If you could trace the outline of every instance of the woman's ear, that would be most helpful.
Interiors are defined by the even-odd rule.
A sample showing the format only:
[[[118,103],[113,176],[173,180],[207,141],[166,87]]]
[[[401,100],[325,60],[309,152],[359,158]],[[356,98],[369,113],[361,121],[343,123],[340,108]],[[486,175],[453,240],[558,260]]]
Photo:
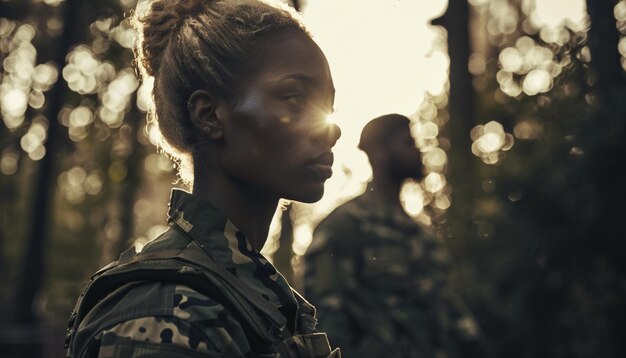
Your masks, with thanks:
[[[224,133],[223,124],[216,111],[218,103],[217,99],[206,90],[195,90],[190,96],[187,104],[189,117],[195,129],[199,131],[202,134],[199,136],[205,136],[213,140],[217,140],[222,139]]]

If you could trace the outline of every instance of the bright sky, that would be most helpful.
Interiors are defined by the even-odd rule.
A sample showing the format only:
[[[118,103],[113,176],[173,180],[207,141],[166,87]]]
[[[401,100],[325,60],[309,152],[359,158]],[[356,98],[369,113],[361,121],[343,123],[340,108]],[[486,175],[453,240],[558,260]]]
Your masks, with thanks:
[[[574,24],[579,24],[584,25],[584,22],[586,14],[586,6],[584,0],[536,0],[535,2],[537,18],[542,22],[551,27],[557,27],[566,19],[570,21]],[[585,28],[581,26],[579,29]]]
[[[370,119],[383,114],[396,112],[406,115],[414,114],[422,102],[424,91],[428,90],[434,93],[442,93],[447,75],[448,62],[446,54],[430,51],[437,33],[428,24],[428,20],[444,12],[446,0],[419,1],[411,0],[309,0],[304,12],[305,22],[320,46],[325,52],[331,67],[337,92],[335,104],[336,113],[333,119],[342,128],[342,137],[335,148],[336,163],[333,178],[328,182],[324,199],[315,207],[323,213],[336,205],[336,198],[353,196],[362,189],[362,183],[368,179],[371,172],[365,156],[356,147],[361,129]],[[342,171],[342,166],[348,167],[353,173],[352,177],[346,177]]]
[[[372,0],[310,0],[305,10],[305,21],[319,44],[325,51],[332,69],[337,90],[336,106],[337,114],[336,118],[342,129],[361,128],[364,123],[376,116],[390,112],[398,112],[409,115],[416,111],[423,97],[424,90],[428,89],[435,92],[441,92],[446,78],[447,61],[444,55],[436,53],[428,56],[435,33],[427,24],[429,19],[443,12],[446,0],[419,1],[409,0],[392,0],[388,1]],[[344,137],[351,141],[359,136],[349,131],[344,131]]]

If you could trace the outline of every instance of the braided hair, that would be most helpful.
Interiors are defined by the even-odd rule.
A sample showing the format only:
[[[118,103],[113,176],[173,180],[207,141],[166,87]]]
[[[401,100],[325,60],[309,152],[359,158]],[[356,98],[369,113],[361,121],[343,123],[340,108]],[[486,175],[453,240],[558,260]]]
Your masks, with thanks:
[[[303,26],[297,12],[278,0],[152,0],[145,13],[135,12],[132,21],[138,32],[138,41],[136,49],[136,61],[143,78],[154,77],[152,93],[153,106],[149,118],[158,128],[162,136],[160,147],[177,164],[179,175],[185,184],[191,185],[193,180],[193,160],[191,155],[194,144],[194,130],[187,111],[187,100],[195,90],[204,89],[213,95],[226,101],[232,101],[237,91],[236,85],[245,74],[251,71],[263,41],[282,33],[295,30],[310,35]]]

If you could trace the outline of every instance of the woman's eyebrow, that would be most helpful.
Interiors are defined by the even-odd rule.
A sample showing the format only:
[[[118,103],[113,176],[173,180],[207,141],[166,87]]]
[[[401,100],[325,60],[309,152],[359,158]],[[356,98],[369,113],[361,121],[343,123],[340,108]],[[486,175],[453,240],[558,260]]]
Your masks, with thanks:
[[[280,77],[275,83],[278,83],[289,80],[295,80],[303,82],[308,86],[313,86],[317,84],[318,80],[313,76],[303,73],[290,73]],[[335,100],[336,90],[334,86],[331,81],[331,85],[329,89],[329,96],[333,105]]]
[[[315,77],[302,73],[290,73],[280,77],[277,82],[280,82],[288,80],[298,80],[310,85],[317,83],[317,79]]]
[[[319,82],[317,78],[304,73],[292,73],[281,76],[276,82],[278,82],[277,83],[288,80],[298,80],[304,82],[309,85],[314,85],[318,83]],[[330,94],[334,97],[336,93],[336,90],[332,83],[329,89],[330,90]]]

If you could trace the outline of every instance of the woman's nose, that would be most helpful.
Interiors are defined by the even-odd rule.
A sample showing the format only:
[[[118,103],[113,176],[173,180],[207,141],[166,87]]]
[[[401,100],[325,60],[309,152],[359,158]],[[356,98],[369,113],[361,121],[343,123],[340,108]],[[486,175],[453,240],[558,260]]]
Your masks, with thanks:
[[[316,141],[322,142],[322,144],[331,148],[336,144],[341,135],[341,129],[334,123],[330,122],[325,118],[317,124],[312,130],[314,137]]]

